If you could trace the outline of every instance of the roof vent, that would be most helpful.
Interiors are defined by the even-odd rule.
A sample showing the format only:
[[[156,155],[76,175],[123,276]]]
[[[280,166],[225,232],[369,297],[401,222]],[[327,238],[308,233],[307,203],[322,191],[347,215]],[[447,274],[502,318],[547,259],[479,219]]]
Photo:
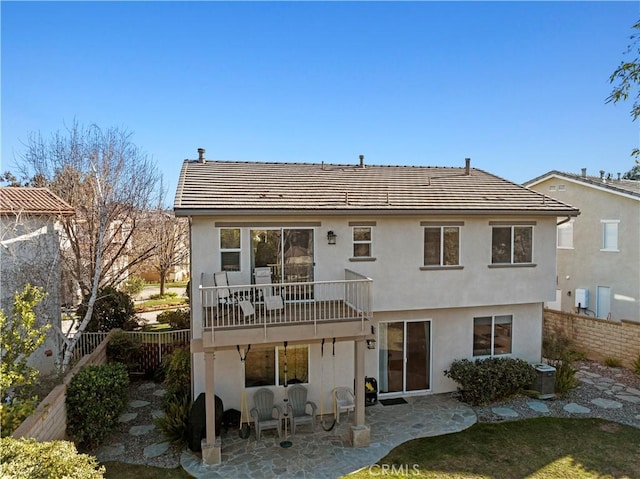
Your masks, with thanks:
[[[621,179],[621,174],[619,171],[617,174],[617,180],[620,181]]]
[[[469,158],[465,158],[465,175],[468,176],[470,175],[470,165],[471,159]]]
[[[206,162],[205,155],[205,149],[203,148],[198,148],[198,155],[199,155],[198,159],[199,163],[204,163]]]
[[[364,168],[365,167],[364,162],[364,155],[360,154],[362,155],[359,155],[359,166],[360,168]]]
[[[581,171],[581,176],[585,178],[586,178],[587,174],[587,168],[582,168]]]
[[[604,172],[604,170],[600,170],[600,180],[603,181],[604,181],[605,170]]]

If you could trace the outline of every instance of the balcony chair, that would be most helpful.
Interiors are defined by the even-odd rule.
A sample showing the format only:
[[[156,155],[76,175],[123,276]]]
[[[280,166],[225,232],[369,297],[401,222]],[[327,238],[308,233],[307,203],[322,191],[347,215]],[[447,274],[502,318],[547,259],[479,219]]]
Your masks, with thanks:
[[[355,411],[355,398],[351,388],[347,387],[337,387],[333,389],[332,394],[334,401],[334,407],[336,415],[336,422],[339,423],[340,421],[340,413],[344,411],[344,412]]]
[[[260,285],[266,285],[263,287],[258,288],[261,298],[265,305],[267,311],[282,310],[284,307],[282,296],[274,294],[274,289],[271,277],[271,267],[256,267],[254,270],[254,276],[255,284]]]
[[[315,431],[316,415],[317,407],[315,403],[307,400],[307,388],[301,385],[294,385],[286,388],[288,401],[288,412],[290,420],[292,436],[295,432],[297,424],[311,423],[313,432]],[[310,413],[306,412],[310,409]]]
[[[277,428],[279,438],[281,435],[281,426],[284,415],[281,407],[274,405],[274,393],[270,390],[266,388],[259,388],[253,396],[254,406],[250,411],[250,415],[254,421],[256,433],[256,439],[260,440],[262,430]]]

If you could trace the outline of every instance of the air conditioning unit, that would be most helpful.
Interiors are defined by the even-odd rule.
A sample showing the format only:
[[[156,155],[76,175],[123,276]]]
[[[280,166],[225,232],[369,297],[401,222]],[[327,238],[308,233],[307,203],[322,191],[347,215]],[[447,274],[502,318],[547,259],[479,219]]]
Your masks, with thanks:
[[[539,399],[547,399],[555,397],[555,385],[556,367],[541,363],[533,365],[536,371],[536,378],[530,389],[538,392]]]
[[[589,290],[585,288],[577,288],[575,291],[575,302],[574,306],[577,308],[582,308],[584,309],[589,308]]]

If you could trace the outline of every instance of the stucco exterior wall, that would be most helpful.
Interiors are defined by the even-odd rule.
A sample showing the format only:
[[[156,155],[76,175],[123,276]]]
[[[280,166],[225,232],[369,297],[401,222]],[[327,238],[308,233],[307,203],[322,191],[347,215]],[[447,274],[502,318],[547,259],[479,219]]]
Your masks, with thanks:
[[[584,288],[589,290],[589,308],[594,315],[597,310],[597,286],[607,286],[611,288],[611,298],[610,319],[640,321],[640,201],[636,198],[615,193],[602,187],[591,186],[565,178],[552,178],[530,187],[533,189],[579,208],[582,213],[574,220],[573,233],[573,249],[558,248],[557,252],[558,288],[560,292],[562,311],[573,312],[575,307],[575,288]],[[618,251],[602,251],[602,220],[619,220],[618,229]],[[601,318],[607,318],[606,314],[602,313]]]

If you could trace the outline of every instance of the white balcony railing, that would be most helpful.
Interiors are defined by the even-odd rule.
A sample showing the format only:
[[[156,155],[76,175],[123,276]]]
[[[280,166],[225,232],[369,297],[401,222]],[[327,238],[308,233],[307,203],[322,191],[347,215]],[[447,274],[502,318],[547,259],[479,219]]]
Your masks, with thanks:
[[[227,328],[267,327],[279,325],[291,325],[299,323],[341,321],[363,321],[371,319],[371,300],[372,280],[349,270],[345,270],[345,280],[285,283],[268,285],[261,284],[218,286],[200,286],[200,297],[203,310],[203,328],[212,330]]]

